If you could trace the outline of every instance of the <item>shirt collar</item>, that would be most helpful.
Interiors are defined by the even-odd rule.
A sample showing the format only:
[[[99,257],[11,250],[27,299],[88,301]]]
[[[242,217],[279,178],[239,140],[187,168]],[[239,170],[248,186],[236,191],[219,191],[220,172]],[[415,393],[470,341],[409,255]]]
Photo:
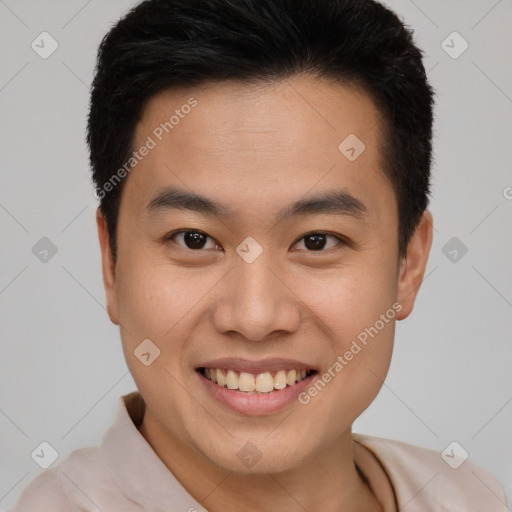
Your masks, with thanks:
[[[123,494],[129,499],[139,504],[145,509],[157,511],[168,512],[170,504],[178,510],[188,511],[207,512],[186,490],[164,464],[138,430],[144,416],[145,404],[140,392],[133,392],[119,398],[116,417],[113,425],[108,429],[103,438],[101,447],[105,462]],[[386,512],[395,512],[396,502],[392,486],[385,471],[373,453],[359,441],[354,438],[354,455],[355,463]]]
[[[173,509],[186,511],[195,509],[199,512],[208,512],[185,489],[163,463],[137,429],[141,422],[144,414],[145,405],[141,395],[137,391],[119,398],[116,418],[114,423],[105,434],[102,443],[102,451],[105,457],[105,461],[122,492],[129,499],[141,505],[144,510],[150,510],[168,512],[171,505]]]

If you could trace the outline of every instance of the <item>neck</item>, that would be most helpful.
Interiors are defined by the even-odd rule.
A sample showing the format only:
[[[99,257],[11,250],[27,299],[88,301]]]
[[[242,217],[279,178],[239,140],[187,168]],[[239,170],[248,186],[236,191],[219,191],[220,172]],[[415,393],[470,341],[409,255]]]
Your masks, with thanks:
[[[303,460],[299,466],[275,473],[234,473],[216,465],[188,444],[170,434],[146,411],[143,422],[139,430],[166,466],[191,496],[199,502],[210,512],[259,512],[263,510],[270,512],[316,510],[327,512],[348,512],[364,510],[368,512],[382,512],[381,506],[355,464],[350,430],[343,433],[335,444],[336,450],[331,446],[307,460]]]

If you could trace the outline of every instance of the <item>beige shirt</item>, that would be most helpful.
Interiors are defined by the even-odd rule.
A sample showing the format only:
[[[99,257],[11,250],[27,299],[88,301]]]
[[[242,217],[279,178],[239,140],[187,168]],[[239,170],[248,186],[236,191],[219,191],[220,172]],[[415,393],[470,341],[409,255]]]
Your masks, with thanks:
[[[41,473],[26,487],[12,512],[142,512],[208,512],[184,488],[162,462],[138,430],[144,414],[144,403],[140,394],[135,392],[119,399],[116,421],[105,434],[100,446],[75,450],[63,461]],[[506,500],[502,488],[496,479],[467,460],[456,469],[452,469],[437,452],[391,440],[357,434],[353,434],[355,463],[382,505],[384,512],[497,512],[507,512]]]

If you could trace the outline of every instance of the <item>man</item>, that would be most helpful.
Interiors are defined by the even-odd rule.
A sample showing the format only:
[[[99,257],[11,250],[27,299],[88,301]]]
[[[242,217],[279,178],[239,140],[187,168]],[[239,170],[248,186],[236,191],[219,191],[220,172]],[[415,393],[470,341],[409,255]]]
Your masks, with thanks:
[[[370,405],[382,386],[391,360],[395,322],[410,315],[423,277],[432,240],[432,215],[427,211],[431,157],[432,91],[410,32],[390,10],[373,1],[333,0],[149,0],[138,5],[107,34],[100,48],[92,94],[88,136],[95,186],[100,203],[97,220],[109,317],[120,329],[124,354],[139,391],[120,399],[118,417],[100,447],[82,449],[35,479],[24,492],[15,510],[280,511],[505,511],[504,493],[496,479],[467,461],[454,471],[434,452],[393,441],[352,434],[352,422]]]

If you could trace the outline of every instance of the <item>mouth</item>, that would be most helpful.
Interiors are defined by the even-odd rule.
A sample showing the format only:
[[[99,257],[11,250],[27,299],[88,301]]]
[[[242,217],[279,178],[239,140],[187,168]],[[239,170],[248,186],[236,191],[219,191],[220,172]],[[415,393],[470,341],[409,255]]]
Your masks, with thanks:
[[[197,370],[202,376],[218,386],[249,395],[253,394],[257,395],[274,393],[302,382],[318,372],[313,369],[283,369],[254,373],[246,371],[238,371],[234,369],[211,367],[199,367]]]
[[[318,373],[318,369],[300,361],[284,358],[277,358],[258,360],[252,360],[230,357],[201,362],[201,366],[195,368],[200,383],[200,387],[207,396],[213,400],[213,404],[246,416],[264,416],[277,413],[297,404],[299,395],[312,384]]]

